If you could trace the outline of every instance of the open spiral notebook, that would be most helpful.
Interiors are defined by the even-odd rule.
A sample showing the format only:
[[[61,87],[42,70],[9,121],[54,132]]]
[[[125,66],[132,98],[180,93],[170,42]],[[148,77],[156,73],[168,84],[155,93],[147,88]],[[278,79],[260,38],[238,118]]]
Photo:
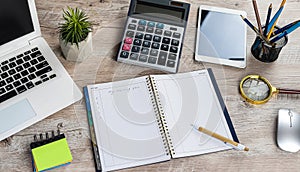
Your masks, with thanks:
[[[175,158],[197,155],[229,149],[231,148],[219,141],[193,129],[192,125],[201,126],[238,142],[238,140],[226,108],[211,69],[186,73],[167,75],[153,75],[115,82],[91,85],[84,88],[90,128],[96,166],[97,171],[108,171],[165,161]]]

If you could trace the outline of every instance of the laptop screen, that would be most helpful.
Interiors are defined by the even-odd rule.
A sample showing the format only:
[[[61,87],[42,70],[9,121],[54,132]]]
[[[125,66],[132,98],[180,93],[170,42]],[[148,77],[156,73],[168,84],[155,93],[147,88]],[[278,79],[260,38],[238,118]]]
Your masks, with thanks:
[[[1,0],[0,3],[1,3],[0,8],[0,46],[11,41],[27,34],[34,31],[34,28],[30,13],[28,2],[28,0]]]

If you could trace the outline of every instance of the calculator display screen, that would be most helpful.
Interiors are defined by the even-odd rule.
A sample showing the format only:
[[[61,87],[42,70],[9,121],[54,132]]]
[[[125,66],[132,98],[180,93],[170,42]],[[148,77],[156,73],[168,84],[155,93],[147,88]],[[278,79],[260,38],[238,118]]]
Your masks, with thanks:
[[[183,18],[184,20],[184,16],[185,10],[182,8],[178,8],[170,6],[166,6],[157,4],[149,3],[147,2],[137,1],[135,8],[135,14],[141,14],[155,17],[162,18],[175,21],[178,22],[182,22]]]

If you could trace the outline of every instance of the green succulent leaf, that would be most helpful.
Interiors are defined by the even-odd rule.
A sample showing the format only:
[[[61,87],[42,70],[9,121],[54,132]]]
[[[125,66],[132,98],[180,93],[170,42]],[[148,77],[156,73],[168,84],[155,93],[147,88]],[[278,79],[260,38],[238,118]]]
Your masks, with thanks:
[[[67,11],[63,9],[63,18],[65,21],[64,23],[60,23],[59,25],[59,29],[62,40],[64,40],[65,44],[69,43],[74,44],[78,47],[80,42],[86,39],[88,35],[92,30],[92,25],[90,21],[89,22],[88,17],[85,12],[77,8],[73,9],[75,8],[68,7]]]

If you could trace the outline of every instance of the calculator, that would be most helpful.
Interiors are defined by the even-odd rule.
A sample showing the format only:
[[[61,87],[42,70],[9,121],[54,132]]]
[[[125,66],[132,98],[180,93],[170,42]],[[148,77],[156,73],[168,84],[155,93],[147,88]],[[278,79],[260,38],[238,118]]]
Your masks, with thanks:
[[[186,27],[190,8],[190,4],[187,3],[169,0],[131,0],[128,14],[120,47],[117,56],[117,61],[152,68],[172,73],[176,73],[178,70]]]

